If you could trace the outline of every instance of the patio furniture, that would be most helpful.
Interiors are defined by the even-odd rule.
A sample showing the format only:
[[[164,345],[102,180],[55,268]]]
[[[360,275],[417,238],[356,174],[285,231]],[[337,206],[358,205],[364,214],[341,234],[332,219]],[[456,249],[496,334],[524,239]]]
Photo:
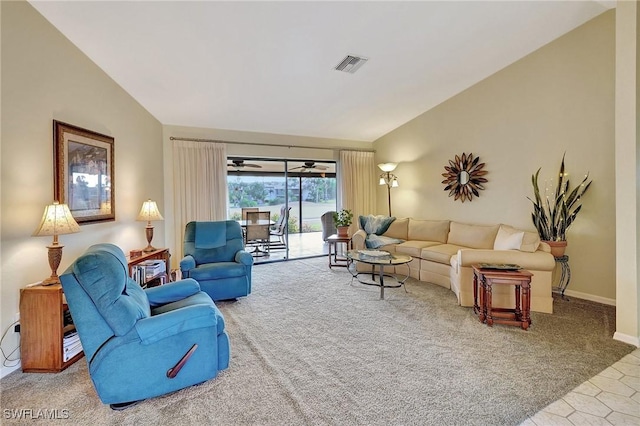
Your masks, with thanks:
[[[270,239],[270,249],[286,249],[286,243],[285,234],[289,216],[289,212],[291,207],[282,206],[280,210],[280,215],[275,225],[271,228],[270,232],[270,236],[274,236],[278,238],[275,241]]]
[[[334,211],[329,211],[324,213],[321,217],[322,229],[322,237],[323,241],[327,241],[328,237],[334,234],[337,234],[337,228],[334,221],[333,217]]]
[[[247,212],[245,241],[246,247],[250,245],[254,246],[254,250],[250,252],[253,256],[268,256],[270,248],[270,212],[267,211],[263,212]]]

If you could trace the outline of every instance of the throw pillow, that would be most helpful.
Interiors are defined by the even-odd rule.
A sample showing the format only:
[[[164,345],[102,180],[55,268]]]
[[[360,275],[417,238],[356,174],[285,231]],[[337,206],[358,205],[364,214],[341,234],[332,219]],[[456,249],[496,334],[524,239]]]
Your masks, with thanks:
[[[524,236],[524,232],[513,232],[501,226],[497,234],[496,239],[494,243],[494,250],[520,250]]]
[[[537,232],[524,231],[524,236],[519,250],[525,252],[536,252],[540,244],[540,239]],[[516,233],[521,231],[508,225],[503,224],[499,227],[506,231],[510,234]]]
[[[366,216],[359,216],[360,226],[367,234],[372,234],[381,235],[385,233],[388,229],[390,225],[395,219],[395,217],[390,217],[379,215],[368,215]]]

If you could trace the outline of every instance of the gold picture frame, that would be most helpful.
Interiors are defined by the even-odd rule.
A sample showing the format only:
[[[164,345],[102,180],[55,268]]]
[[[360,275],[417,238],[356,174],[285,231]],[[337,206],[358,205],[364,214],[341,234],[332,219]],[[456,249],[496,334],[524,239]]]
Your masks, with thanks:
[[[90,223],[115,220],[115,197],[114,184],[115,180],[114,155],[114,138],[72,125],[54,120],[53,124],[54,140],[54,199],[61,203],[67,204],[74,218],[80,225]]]

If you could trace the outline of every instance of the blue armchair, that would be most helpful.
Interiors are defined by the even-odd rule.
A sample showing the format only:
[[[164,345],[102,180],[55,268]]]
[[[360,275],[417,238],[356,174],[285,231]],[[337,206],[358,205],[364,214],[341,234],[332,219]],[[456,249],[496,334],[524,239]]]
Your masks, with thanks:
[[[201,290],[196,280],[188,279],[145,290],[128,277],[127,261],[121,249],[111,244],[98,244],[91,247],[70,266],[59,278],[87,360],[90,376],[100,400],[115,409],[120,409],[133,402],[161,395],[203,382],[216,376],[219,370],[228,368],[230,353],[229,340],[222,315],[209,296]]]
[[[240,224],[232,220],[227,221],[197,222],[190,222],[186,225],[183,248],[185,257],[179,262],[183,278],[189,277],[198,281],[203,291],[207,293],[214,301],[233,299],[251,294],[251,274],[254,261],[252,256],[244,250],[244,242]]]

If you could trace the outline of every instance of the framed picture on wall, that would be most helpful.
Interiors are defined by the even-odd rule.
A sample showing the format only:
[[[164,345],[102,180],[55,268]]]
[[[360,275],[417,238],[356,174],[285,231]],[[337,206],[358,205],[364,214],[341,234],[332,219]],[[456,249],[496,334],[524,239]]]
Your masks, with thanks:
[[[81,224],[115,220],[114,171],[114,138],[72,125],[54,120],[54,200],[67,204],[75,220]]]

